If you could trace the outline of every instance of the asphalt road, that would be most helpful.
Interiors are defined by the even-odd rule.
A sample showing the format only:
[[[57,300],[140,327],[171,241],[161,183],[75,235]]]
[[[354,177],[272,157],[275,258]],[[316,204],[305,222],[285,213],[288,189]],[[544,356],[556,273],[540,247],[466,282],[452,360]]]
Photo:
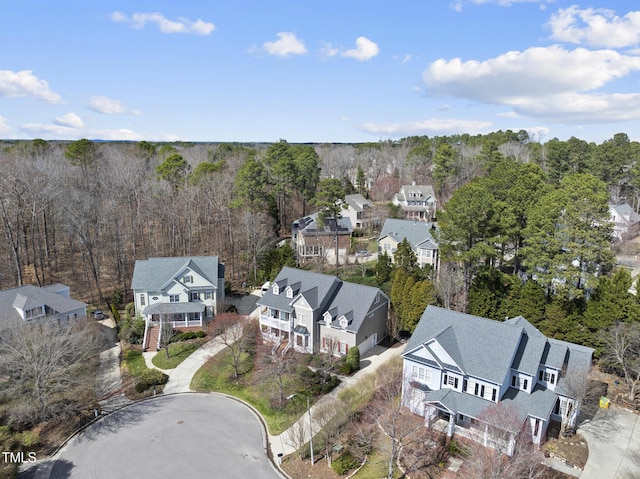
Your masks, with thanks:
[[[235,478],[276,479],[280,477],[266,457],[262,426],[254,413],[238,401],[214,394],[196,394],[192,393],[162,397],[129,406],[104,418],[70,441],[57,456],[49,477],[57,479],[116,479],[125,478],[148,479]]]

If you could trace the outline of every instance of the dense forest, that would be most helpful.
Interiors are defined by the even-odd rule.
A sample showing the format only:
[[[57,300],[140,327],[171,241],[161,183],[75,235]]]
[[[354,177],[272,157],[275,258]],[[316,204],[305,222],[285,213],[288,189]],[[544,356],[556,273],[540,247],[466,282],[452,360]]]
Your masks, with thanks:
[[[543,230],[547,209],[577,200],[568,193],[579,185],[605,193],[606,201],[627,202],[637,208],[640,202],[640,145],[621,133],[598,145],[578,139],[534,141],[527,132],[500,131],[484,135],[425,136],[361,144],[290,144],[283,140],[270,144],[109,142],[75,141],[5,141],[0,144],[1,177],[0,215],[4,240],[0,244],[0,288],[4,289],[28,283],[42,285],[58,281],[70,285],[75,296],[92,303],[127,300],[134,261],[152,256],[216,254],[226,263],[229,281],[256,283],[264,276],[264,259],[277,241],[288,234],[291,221],[323,205],[318,188],[324,178],[341,179],[345,192],[362,191],[378,202],[388,201],[402,183],[433,184],[443,211],[444,232],[455,245],[461,242],[451,227],[483,230],[471,233],[468,251],[455,251],[467,266],[465,291],[470,291],[479,263],[515,274],[521,269],[538,267],[526,262],[541,251],[527,253],[535,245],[523,243],[524,236],[535,237],[527,218],[538,218],[538,233]],[[538,213],[528,210],[544,196],[548,205],[538,205]],[[547,191],[565,191],[563,198],[549,198]],[[461,205],[458,210],[469,218],[455,217],[457,200]],[[489,208],[495,222],[482,216]],[[487,220],[474,224],[463,222],[474,218]],[[485,200],[469,198],[477,194],[484,195]]]

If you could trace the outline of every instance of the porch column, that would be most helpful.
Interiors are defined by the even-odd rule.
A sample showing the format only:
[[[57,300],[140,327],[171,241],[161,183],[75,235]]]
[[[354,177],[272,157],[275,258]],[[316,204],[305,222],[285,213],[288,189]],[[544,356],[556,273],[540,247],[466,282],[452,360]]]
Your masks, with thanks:
[[[455,426],[455,413],[451,413],[449,416],[449,420],[447,434],[448,437],[452,437],[454,432]]]

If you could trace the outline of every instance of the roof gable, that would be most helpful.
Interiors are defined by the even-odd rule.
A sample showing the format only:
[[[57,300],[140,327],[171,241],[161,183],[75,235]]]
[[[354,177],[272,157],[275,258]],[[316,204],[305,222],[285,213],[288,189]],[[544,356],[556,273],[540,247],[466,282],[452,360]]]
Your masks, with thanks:
[[[146,260],[137,260],[134,267],[131,289],[135,290],[152,291],[161,291],[173,282],[175,282],[186,269],[189,269],[213,285],[217,286],[220,275],[224,275],[224,269],[219,267],[218,256],[200,256],[196,257],[153,257]]]
[[[384,224],[378,239],[380,241],[387,237],[394,239],[399,244],[405,237],[414,251],[419,247],[426,247],[431,244],[435,250],[439,246],[431,234],[432,223],[422,222],[416,222],[409,220],[392,219],[387,218]]]

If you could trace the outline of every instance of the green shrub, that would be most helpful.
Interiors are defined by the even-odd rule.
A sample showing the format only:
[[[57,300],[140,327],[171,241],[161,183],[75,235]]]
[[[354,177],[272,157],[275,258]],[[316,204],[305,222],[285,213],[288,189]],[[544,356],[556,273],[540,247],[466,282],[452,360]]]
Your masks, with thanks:
[[[145,325],[144,319],[140,318],[128,318],[121,322],[119,337],[124,340],[125,340],[131,344],[141,344],[143,340]]]
[[[128,316],[132,318],[135,314],[135,303],[133,302],[129,302],[125,307],[125,311]]]
[[[354,458],[348,450],[338,458],[332,462],[331,467],[337,474],[342,475],[346,474],[350,470],[357,468],[359,465],[359,463],[355,457]]]
[[[359,347],[355,346],[350,348],[349,349],[345,359],[345,363],[348,367],[349,371],[347,374],[351,374],[351,373],[360,369],[360,358]]]
[[[206,331],[192,331],[190,332],[186,332],[177,334],[171,337],[169,342],[172,343],[184,341],[193,339],[202,338],[206,336]]]
[[[138,377],[135,388],[138,393],[140,393],[153,386],[166,384],[169,376],[156,369],[150,369],[145,371]]]
[[[456,441],[455,439],[452,439],[447,446],[449,453],[453,456],[464,457],[462,458],[471,457],[472,453],[469,447]]]
[[[15,436],[22,446],[27,447],[31,447],[39,444],[40,439],[37,433],[29,430],[26,430],[15,434]]]

